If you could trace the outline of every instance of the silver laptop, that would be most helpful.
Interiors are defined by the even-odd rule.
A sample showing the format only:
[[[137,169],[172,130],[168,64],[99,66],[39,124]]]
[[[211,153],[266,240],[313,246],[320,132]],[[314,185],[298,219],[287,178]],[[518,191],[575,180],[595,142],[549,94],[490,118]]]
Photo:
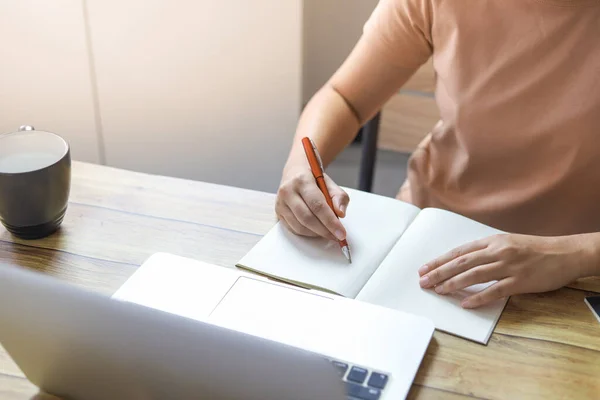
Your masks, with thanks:
[[[360,399],[364,400],[405,398],[433,333],[433,325],[429,320],[339,297],[297,288],[240,272],[160,252],[149,258],[112,298],[85,291],[43,275],[8,266],[0,267],[0,342],[30,380],[44,391],[68,399]]]

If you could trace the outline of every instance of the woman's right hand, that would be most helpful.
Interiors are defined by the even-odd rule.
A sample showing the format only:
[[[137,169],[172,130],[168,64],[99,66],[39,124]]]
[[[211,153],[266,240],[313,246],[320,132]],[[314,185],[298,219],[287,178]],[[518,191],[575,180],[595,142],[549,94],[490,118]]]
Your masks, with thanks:
[[[298,235],[313,237],[321,237],[333,240],[343,240],[346,236],[346,232],[338,217],[344,218],[349,201],[349,195],[337,185],[330,177],[325,174],[324,178],[334,206],[335,212],[330,208],[323,194],[319,188],[310,169],[306,167],[299,167],[285,171],[278,191],[275,210],[280,221],[292,232]]]

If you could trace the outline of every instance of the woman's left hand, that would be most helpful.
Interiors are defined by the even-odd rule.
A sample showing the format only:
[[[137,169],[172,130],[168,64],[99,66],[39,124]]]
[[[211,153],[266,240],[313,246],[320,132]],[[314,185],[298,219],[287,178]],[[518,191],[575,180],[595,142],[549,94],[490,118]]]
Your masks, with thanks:
[[[475,308],[505,297],[517,294],[542,292],[554,290],[572,282],[581,276],[581,272],[594,262],[593,249],[583,235],[556,237],[544,237],[510,234],[499,234],[461,246],[423,266],[419,270],[421,288],[434,288],[438,294],[448,294],[476,284],[498,281],[483,290],[466,298],[462,302],[463,308]]]

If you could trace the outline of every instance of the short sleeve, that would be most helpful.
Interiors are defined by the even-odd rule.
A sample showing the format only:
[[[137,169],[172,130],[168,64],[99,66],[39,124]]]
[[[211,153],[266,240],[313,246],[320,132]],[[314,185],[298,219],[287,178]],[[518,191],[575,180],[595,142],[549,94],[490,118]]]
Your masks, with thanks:
[[[380,0],[363,28],[363,38],[373,49],[395,65],[406,68],[415,69],[422,65],[431,57],[433,50],[431,35],[431,30],[432,13],[430,0]]]

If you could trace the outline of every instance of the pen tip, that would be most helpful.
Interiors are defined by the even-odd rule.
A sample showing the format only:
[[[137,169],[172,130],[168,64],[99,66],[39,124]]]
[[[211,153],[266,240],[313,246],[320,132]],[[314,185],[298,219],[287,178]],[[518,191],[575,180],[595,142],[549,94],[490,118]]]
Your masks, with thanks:
[[[348,247],[346,246],[345,245],[342,249],[343,253],[347,259],[349,264],[353,263],[352,262],[352,259],[350,251]]]

